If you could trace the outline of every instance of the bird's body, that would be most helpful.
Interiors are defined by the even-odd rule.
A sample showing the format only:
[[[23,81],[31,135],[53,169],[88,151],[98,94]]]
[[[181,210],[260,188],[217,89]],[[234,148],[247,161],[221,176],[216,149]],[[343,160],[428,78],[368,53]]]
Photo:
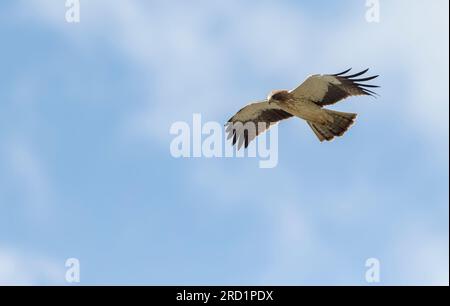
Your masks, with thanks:
[[[342,136],[354,122],[357,115],[352,113],[346,113],[325,109],[324,106],[333,104],[350,96],[367,95],[375,95],[375,93],[367,88],[374,88],[379,86],[363,84],[361,82],[372,80],[379,76],[355,79],[368,71],[368,70],[352,75],[344,76],[350,69],[341,73],[332,75],[314,75],[309,77],[298,87],[292,91],[282,90],[276,90],[271,92],[266,100],[250,104],[242,109],[227,122],[228,139],[233,138],[233,145],[237,143],[239,148],[243,145],[247,147],[252,140],[278,122],[295,116],[307,122],[320,141],[330,141],[336,136]]]
[[[310,122],[320,123],[324,124],[328,122],[332,122],[332,118],[318,105],[311,101],[302,97],[296,97],[292,94],[287,91],[280,91],[274,95],[268,97],[268,104],[275,104],[283,110],[297,117]]]

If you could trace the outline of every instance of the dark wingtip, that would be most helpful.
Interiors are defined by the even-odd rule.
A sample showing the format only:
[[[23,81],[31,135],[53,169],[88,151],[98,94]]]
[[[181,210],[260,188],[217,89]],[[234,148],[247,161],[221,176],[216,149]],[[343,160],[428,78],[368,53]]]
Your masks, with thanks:
[[[360,87],[376,88],[380,88],[381,87],[377,85],[363,84],[357,83],[353,83],[356,85]]]
[[[351,68],[348,69],[342,72],[335,74],[331,75],[334,76],[340,76],[345,74],[351,71],[353,69]]]
[[[373,76],[364,78],[356,79],[352,79],[353,82],[360,82],[369,81],[375,79],[379,77],[379,75],[377,75]]]
[[[360,76],[368,72],[369,70],[369,68],[366,69],[358,73],[351,75],[346,76],[344,77],[348,79]]]
[[[376,98],[380,96],[379,94],[369,89],[370,88],[380,88],[380,86],[376,85],[367,84],[361,83],[359,82],[364,82],[373,80],[379,77],[379,75],[375,75],[373,76],[356,79],[354,78],[360,76],[368,72],[369,68],[366,69],[358,73],[352,75],[342,76],[340,77],[344,78],[352,83],[352,84],[357,86],[366,95],[372,96],[372,97]]]
[[[234,130],[232,143],[233,147],[236,143],[237,141],[237,134],[235,132]]]
[[[362,90],[364,93],[365,94],[372,97],[377,98],[380,96],[379,94],[371,90],[365,88]]]

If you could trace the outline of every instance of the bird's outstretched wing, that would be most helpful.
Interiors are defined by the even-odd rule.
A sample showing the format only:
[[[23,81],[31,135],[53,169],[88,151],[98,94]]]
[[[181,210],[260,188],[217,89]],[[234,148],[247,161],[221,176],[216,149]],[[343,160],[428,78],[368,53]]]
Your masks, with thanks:
[[[331,75],[314,75],[307,78],[300,86],[290,92],[297,98],[305,98],[321,106],[330,105],[352,96],[366,95],[375,96],[377,94],[368,88],[378,88],[379,86],[362,83],[375,79],[379,75],[361,78],[357,78],[368,72],[369,68],[363,71],[352,75],[345,75],[352,69],[349,69],[340,73]]]
[[[239,111],[227,122],[226,127],[227,139],[232,139],[232,145],[238,144],[238,150],[244,145],[246,149],[250,142],[267,130],[273,125],[282,120],[287,119],[293,116],[289,113],[284,111],[275,104],[269,104],[267,100],[247,105]]]

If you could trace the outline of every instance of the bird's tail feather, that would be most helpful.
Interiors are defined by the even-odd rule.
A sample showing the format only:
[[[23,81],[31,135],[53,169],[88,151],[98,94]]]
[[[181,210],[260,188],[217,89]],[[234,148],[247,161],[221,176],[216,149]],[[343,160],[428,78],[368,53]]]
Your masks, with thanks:
[[[321,142],[326,141],[331,141],[334,137],[338,136],[342,136],[350,127],[355,121],[357,114],[340,112],[329,110],[324,110],[333,118],[333,122],[328,123],[324,124],[320,124],[309,122],[307,122]]]

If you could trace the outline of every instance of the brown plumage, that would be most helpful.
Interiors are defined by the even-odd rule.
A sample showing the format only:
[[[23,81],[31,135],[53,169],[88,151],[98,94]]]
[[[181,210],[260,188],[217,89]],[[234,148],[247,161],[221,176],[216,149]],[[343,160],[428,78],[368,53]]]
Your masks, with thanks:
[[[377,94],[368,88],[378,88],[379,86],[363,83],[379,77],[375,76],[361,78],[357,78],[366,73],[368,69],[352,75],[346,75],[351,69],[340,73],[329,75],[314,75],[307,78],[302,84],[292,91],[282,90],[272,91],[266,100],[250,104],[242,109],[228,121],[227,126],[228,139],[233,139],[233,145],[237,144],[240,149],[244,144],[246,148],[252,140],[278,122],[294,116],[305,119],[320,141],[329,141],[338,136],[342,136],[355,121],[357,114],[332,111],[322,107],[333,104],[352,96],[373,96]]]

